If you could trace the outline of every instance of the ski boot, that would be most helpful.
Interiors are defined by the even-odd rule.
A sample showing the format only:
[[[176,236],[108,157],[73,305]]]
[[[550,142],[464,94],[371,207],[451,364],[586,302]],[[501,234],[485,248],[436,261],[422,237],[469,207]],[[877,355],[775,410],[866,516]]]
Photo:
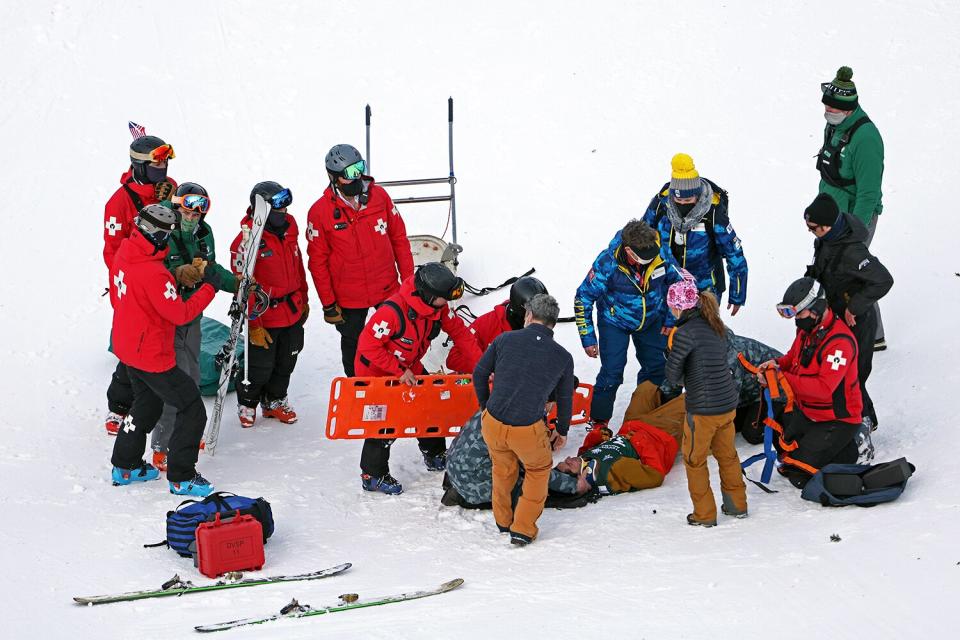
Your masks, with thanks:
[[[716,520],[710,521],[700,521],[695,519],[692,513],[686,516],[686,520],[688,525],[695,526],[699,526],[707,528],[715,527],[717,523]]]
[[[166,472],[167,468],[167,452],[155,451],[153,453],[152,462],[153,466],[160,472]]]
[[[887,348],[887,344],[884,338],[880,338],[874,341],[873,350],[875,352],[885,351]]]
[[[114,466],[112,470],[112,484],[115,486],[124,486],[139,482],[144,482],[159,479],[159,471],[151,465],[143,461],[139,467],[132,469],[124,469]]]
[[[261,404],[263,418],[274,418],[285,424],[291,424],[297,422],[298,417],[295,411],[289,406],[287,397],[265,404]]]
[[[248,428],[253,427],[256,419],[256,407],[249,407],[242,405],[238,405],[238,417],[242,428]]]
[[[366,474],[361,474],[362,488],[366,491],[374,492],[378,491],[390,495],[398,495],[402,493],[403,489],[401,484],[388,473],[381,477],[376,477]]]
[[[126,416],[122,414],[116,413],[111,411],[106,418],[105,423],[105,428],[108,435],[116,436]]]
[[[169,482],[169,488],[171,493],[177,495],[189,495],[203,498],[211,494],[215,487],[198,472],[193,479],[187,481],[177,482]]]
[[[432,455],[427,453],[423,453],[423,458],[424,464],[427,470],[433,472],[438,472],[445,471],[446,467],[446,452],[443,452],[437,455]]]
[[[864,417],[863,422],[859,427],[855,440],[858,450],[857,464],[868,464],[875,458],[875,449],[872,440],[870,426],[872,422],[869,417]]]

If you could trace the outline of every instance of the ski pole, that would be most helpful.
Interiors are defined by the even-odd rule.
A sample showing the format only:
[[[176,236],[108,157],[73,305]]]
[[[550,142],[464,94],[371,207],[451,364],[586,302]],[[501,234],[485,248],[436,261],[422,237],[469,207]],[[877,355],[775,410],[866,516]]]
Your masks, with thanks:
[[[367,104],[365,110],[366,140],[366,171],[369,176],[371,174],[370,163],[370,140],[371,128],[370,130],[371,122],[371,109],[369,104]]]
[[[453,153],[453,100],[450,96],[448,99],[448,133],[449,155],[449,162],[450,170],[449,175],[452,229],[452,240],[454,245],[457,245],[457,227],[455,197],[455,180]]]

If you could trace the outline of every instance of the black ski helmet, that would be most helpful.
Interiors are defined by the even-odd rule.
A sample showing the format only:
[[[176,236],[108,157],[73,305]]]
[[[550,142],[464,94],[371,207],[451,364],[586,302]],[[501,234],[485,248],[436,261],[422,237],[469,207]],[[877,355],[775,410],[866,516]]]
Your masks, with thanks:
[[[540,280],[531,276],[525,276],[520,278],[511,286],[509,302],[507,306],[506,312],[508,323],[515,329],[523,328],[526,311],[525,306],[536,294],[547,294],[548,290]]]
[[[337,144],[332,147],[326,156],[325,161],[326,168],[332,183],[336,176],[342,176],[344,170],[351,165],[364,160],[358,150],[350,144]]]
[[[414,279],[414,284],[417,295],[427,303],[432,304],[439,296],[449,301],[458,299],[462,296],[464,284],[463,280],[440,262],[430,262],[424,264],[417,269]]]
[[[149,158],[151,153],[158,148],[166,144],[161,138],[149,135],[145,135],[133,140],[129,150],[132,169],[134,179],[139,184],[148,184],[149,182],[146,173],[146,167],[151,161]]]
[[[808,309],[818,316],[822,316],[826,307],[826,300],[818,295],[817,282],[813,277],[803,277],[790,284],[785,292],[780,305],[788,305],[794,308],[797,313],[801,312],[806,309]]]
[[[250,194],[250,206],[255,207],[255,195],[261,195],[273,208],[272,197],[285,190],[283,186],[274,181],[264,181],[256,184],[253,188]],[[292,204],[292,192],[289,201],[285,206]]]
[[[209,197],[207,190],[199,184],[192,182],[184,182],[179,185],[175,193],[176,196],[182,196],[194,194],[201,195]]]
[[[142,208],[134,220],[135,224],[140,231],[151,243],[157,252],[166,247],[171,232],[177,229],[179,222],[179,215],[168,207],[158,204],[150,204]]]

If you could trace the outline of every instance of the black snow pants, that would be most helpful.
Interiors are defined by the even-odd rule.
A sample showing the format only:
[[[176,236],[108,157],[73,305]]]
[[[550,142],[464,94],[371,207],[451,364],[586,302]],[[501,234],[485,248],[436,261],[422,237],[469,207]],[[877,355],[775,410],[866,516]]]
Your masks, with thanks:
[[[193,479],[195,475],[200,443],[206,423],[206,413],[197,384],[187,373],[176,367],[160,373],[148,372],[126,366],[134,398],[130,412],[122,424],[115,442],[111,461],[114,466],[125,469],[135,469],[141,465],[148,434],[153,430],[163,411],[165,403],[176,408],[178,412],[169,444],[167,460],[167,479],[171,482],[181,482]]]
[[[121,415],[127,415],[130,411],[134,399],[130,379],[128,375],[126,365],[122,362],[118,361],[116,368],[112,376],[107,392],[108,407],[111,412]]]
[[[334,325],[341,337],[340,343],[343,369],[346,376],[351,377],[355,376],[355,370],[354,366],[359,337],[366,323],[369,308],[355,309],[341,308],[341,314],[344,319],[344,324]]]
[[[364,441],[361,454],[360,466],[362,473],[377,477],[381,477],[389,472],[390,447],[396,441],[392,439],[385,439],[369,438]],[[441,437],[432,437],[430,438],[418,438],[419,447],[423,455],[436,456],[446,452],[446,439]]]
[[[241,383],[244,378],[241,364],[241,381],[237,385],[238,401],[241,406],[256,407],[259,402],[268,403],[286,397],[291,376],[295,368],[299,354],[304,345],[304,332],[302,319],[287,327],[269,328],[267,330],[273,341],[266,348],[248,343],[247,347],[249,354],[249,384]]]
[[[858,375],[863,404],[862,415],[871,418],[874,428],[878,423],[872,400],[866,388],[866,384],[872,370],[872,362],[874,354],[873,348],[877,327],[876,306],[872,306],[866,313],[856,317],[856,324],[850,328],[858,344]]]
[[[792,451],[784,451],[782,460],[785,464],[783,473],[797,488],[802,488],[811,477],[810,468],[818,470],[830,463],[847,464],[855,464],[858,457],[858,449],[855,437],[861,425],[837,421],[814,422],[805,416],[798,408],[785,416],[784,435],[786,440],[797,443],[798,448]],[[804,465],[790,465],[792,459]]]

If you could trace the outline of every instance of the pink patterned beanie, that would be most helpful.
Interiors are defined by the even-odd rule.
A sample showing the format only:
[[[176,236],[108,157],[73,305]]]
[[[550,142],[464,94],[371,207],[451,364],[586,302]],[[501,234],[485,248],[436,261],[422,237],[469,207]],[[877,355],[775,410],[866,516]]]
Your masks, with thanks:
[[[667,302],[669,307],[683,311],[694,308],[699,304],[699,294],[695,279],[689,272],[684,269],[680,269],[683,279],[679,282],[674,283],[669,287],[667,295]]]

